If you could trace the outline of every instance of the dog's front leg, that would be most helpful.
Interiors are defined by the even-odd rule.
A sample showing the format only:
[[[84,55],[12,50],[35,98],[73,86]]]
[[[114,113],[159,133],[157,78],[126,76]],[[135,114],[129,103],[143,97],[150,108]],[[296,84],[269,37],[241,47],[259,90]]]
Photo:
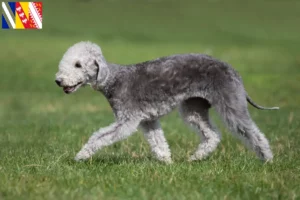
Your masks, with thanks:
[[[116,122],[108,126],[109,127],[102,128],[97,131],[90,137],[88,142],[87,142],[76,156],[75,159],[77,161],[81,160],[85,160],[89,158],[94,154],[96,153],[96,151],[104,147],[126,138],[136,131],[138,126],[140,122],[139,120],[130,120],[128,121],[122,121]]]
[[[140,126],[142,129],[144,133],[144,135],[150,146],[153,153],[157,159],[163,162],[170,164],[172,163],[171,157],[171,153],[169,147],[169,146],[166,140],[162,129],[158,120],[155,120],[151,121],[147,121],[141,122]]]

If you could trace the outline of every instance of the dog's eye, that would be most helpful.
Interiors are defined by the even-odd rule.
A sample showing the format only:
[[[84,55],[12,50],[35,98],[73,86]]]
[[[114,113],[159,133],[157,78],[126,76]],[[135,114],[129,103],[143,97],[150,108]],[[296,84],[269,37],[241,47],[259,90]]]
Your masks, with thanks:
[[[82,67],[80,63],[78,62],[76,62],[75,65],[76,68],[81,68]]]

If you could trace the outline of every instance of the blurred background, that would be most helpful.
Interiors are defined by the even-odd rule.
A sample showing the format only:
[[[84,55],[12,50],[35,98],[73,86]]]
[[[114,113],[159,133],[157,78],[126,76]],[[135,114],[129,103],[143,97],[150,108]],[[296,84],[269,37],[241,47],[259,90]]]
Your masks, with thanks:
[[[260,111],[250,108],[252,117],[270,140],[275,154],[276,165],[263,172],[255,173],[261,166],[253,155],[249,153],[234,139],[229,135],[216,115],[212,114],[223,135],[223,142],[217,153],[212,156],[211,162],[215,159],[221,170],[237,170],[231,174],[242,172],[240,168],[233,167],[243,163],[247,167],[247,156],[254,164],[247,170],[254,173],[242,177],[241,182],[233,181],[232,177],[222,178],[217,186],[209,181],[216,180],[207,177],[206,184],[211,184],[211,190],[202,187],[198,179],[183,178],[171,188],[160,182],[152,188],[154,192],[149,192],[147,183],[154,172],[150,170],[144,177],[139,179],[128,176],[127,185],[139,183],[140,187],[133,187],[132,191],[140,198],[152,198],[171,193],[169,197],[179,198],[184,196],[171,196],[177,192],[196,195],[219,198],[227,194],[237,197],[252,197],[263,195],[276,198],[282,195],[290,199],[300,194],[296,183],[299,178],[299,148],[300,56],[299,48],[300,44],[300,0],[254,0],[250,1],[226,0],[192,0],[182,1],[160,0],[72,0],[64,1],[52,0],[43,2],[43,30],[0,30],[0,192],[0,197],[7,195],[31,197],[59,197],[70,194],[81,180],[89,180],[91,184],[102,186],[101,180],[116,184],[115,173],[102,166],[134,163],[133,170],[137,169],[147,163],[152,168],[149,149],[141,134],[136,135],[125,141],[114,145],[100,152],[96,163],[91,166],[73,163],[72,158],[92,133],[99,128],[109,125],[113,120],[113,114],[107,102],[102,95],[88,87],[83,88],[71,95],[65,95],[61,88],[57,87],[54,81],[59,62],[67,48],[77,42],[89,40],[100,45],[107,61],[120,64],[131,64],[179,53],[205,53],[229,63],[242,75],[247,92],[257,103],[267,106],[281,106],[280,111]],[[174,160],[180,163],[184,162],[199,142],[198,137],[183,125],[177,113],[175,112],[161,120],[173,153]],[[117,193],[122,197],[130,197],[126,186],[116,185],[116,192],[95,187],[93,194],[103,197],[111,197]],[[248,186],[244,182],[255,185],[258,178],[261,182],[261,191]],[[85,182],[86,187],[74,193],[84,198],[83,191],[89,189],[89,184]],[[212,163],[204,163],[198,175],[210,168]],[[232,191],[222,190],[222,183],[232,184]],[[185,171],[180,171],[182,163],[179,168],[173,167],[179,178]],[[158,171],[165,180],[169,180],[165,171]],[[98,173],[102,174],[97,181],[93,179]],[[198,176],[192,172],[186,173],[192,177]],[[166,168],[157,164],[156,168]],[[234,163],[228,168],[228,163]],[[39,184],[41,189],[36,189]]]

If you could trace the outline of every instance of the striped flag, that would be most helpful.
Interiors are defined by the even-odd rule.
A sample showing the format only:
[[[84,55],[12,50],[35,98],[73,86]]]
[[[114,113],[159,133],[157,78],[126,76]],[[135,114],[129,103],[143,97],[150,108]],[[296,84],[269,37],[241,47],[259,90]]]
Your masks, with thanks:
[[[2,2],[2,29],[42,29],[42,2]]]

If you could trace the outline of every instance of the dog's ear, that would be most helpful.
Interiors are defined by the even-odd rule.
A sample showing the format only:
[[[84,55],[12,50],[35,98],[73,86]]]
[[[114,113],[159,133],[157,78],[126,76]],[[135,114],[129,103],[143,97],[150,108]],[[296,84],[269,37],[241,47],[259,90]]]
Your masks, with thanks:
[[[96,67],[96,76],[98,81],[99,72],[100,68],[99,70],[99,65],[97,61],[95,60],[94,59],[94,64]]]
[[[108,70],[106,62],[102,57],[102,59],[96,60],[94,60],[94,63],[97,68],[96,74],[97,80],[97,81],[101,82],[106,79],[106,77],[108,74]]]

